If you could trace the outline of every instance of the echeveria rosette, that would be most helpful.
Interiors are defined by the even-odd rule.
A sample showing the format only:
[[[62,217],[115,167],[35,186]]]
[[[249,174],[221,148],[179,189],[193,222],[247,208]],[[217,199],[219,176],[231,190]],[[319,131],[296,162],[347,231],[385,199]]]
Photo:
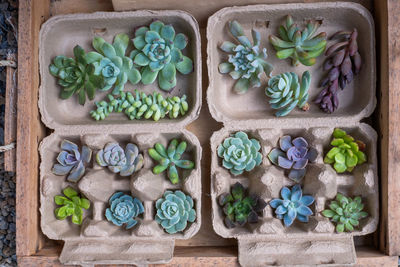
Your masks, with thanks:
[[[57,157],[57,163],[53,166],[52,170],[53,174],[58,175],[67,175],[68,173],[67,180],[76,183],[84,175],[85,171],[85,165],[89,163],[91,159],[92,154],[92,150],[86,146],[82,146],[82,150],[80,153],[78,146],[74,143],[68,140],[63,140],[60,146],[62,150]]]
[[[309,110],[309,105],[307,102],[309,96],[308,92],[311,80],[311,74],[307,71],[305,71],[302,76],[301,82],[300,84],[298,75],[292,72],[288,72],[277,75],[272,77],[268,82],[268,86],[265,90],[265,94],[271,99],[269,101],[271,108],[279,110],[275,113],[275,116],[279,117],[288,115],[296,106],[301,109],[305,111]]]
[[[247,134],[240,131],[225,139],[222,144],[219,145],[217,149],[218,156],[223,159],[222,164],[223,167],[229,170],[232,174],[236,176],[241,174],[245,171],[250,171],[261,164],[262,160],[262,156],[259,151],[261,147],[259,141],[253,138],[249,139]]]
[[[237,80],[233,88],[236,93],[243,94],[247,92],[250,87],[260,87],[260,81],[261,75],[265,72],[267,76],[270,76],[273,68],[271,64],[266,61],[267,57],[267,52],[266,48],[260,49],[260,33],[252,29],[253,45],[245,35],[241,25],[236,21],[230,21],[228,24],[228,28],[233,36],[239,43],[238,45],[228,41],[223,42],[220,48],[222,51],[229,53],[228,62],[222,62],[219,66],[219,72],[223,74],[228,73],[233,79]]]
[[[137,84],[141,79],[141,74],[133,63],[132,59],[125,55],[129,42],[129,36],[121,33],[116,35],[112,44],[108,43],[102,38],[97,36],[93,38],[92,45],[97,52],[89,52],[86,56],[86,61],[95,67],[95,73],[103,77],[104,79],[104,84],[101,90],[109,90],[113,85],[114,87],[112,94],[118,94],[125,89],[123,88],[128,81],[133,84]]]
[[[350,198],[338,193],[335,200],[330,202],[329,209],[322,210],[322,215],[330,219],[336,226],[336,231],[339,233],[346,231],[349,232],[353,231],[355,227],[359,226],[359,220],[367,217],[369,213],[363,211],[364,205],[360,196],[356,196],[354,199]]]
[[[283,187],[281,190],[281,195],[282,199],[272,199],[269,203],[270,206],[275,209],[275,213],[277,218],[283,220],[285,227],[288,227],[292,225],[295,219],[300,220],[298,221],[306,223],[309,221],[309,217],[313,214],[312,210],[308,207],[315,201],[314,197],[310,195],[303,195],[301,187],[298,183],[290,189],[287,187]]]
[[[84,105],[86,101],[86,95],[90,100],[94,99],[96,90],[102,88],[104,83],[102,77],[96,74],[92,65],[89,64],[86,59],[86,54],[83,48],[78,45],[73,48],[74,58],[70,58],[63,56],[58,56],[54,58],[53,62],[49,67],[50,74],[58,79],[58,84],[63,87],[60,95],[61,99],[68,99],[74,94],[78,95],[79,104]]]
[[[296,182],[300,182],[306,173],[306,167],[308,163],[315,161],[318,155],[318,151],[314,148],[309,146],[307,141],[302,137],[298,137],[292,140],[292,136],[287,135],[280,137],[279,144],[279,148],[272,149],[268,156],[269,160],[275,165],[285,169],[289,170],[288,177]]]
[[[187,147],[187,144],[184,140],[179,143],[177,139],[173,139],[169,144],[167,149],[162,144],[158,143],[154,144],[154,148],[149,148],[148,152],[151,158],[160,163],[153,168],[153,174],[159,174],[163,172],[168,169],[168,173],[167,174],[172,184],[177,184],[179,181],[179,177],[177,167],[184,169],[190,170],[194,168],[194,162],[190,160],[182,159],[182,156],[185,151]]]
[[[181,51],[188,45],[188,38],[182,33],[175,34],[174,26],[170,25],[166,25],[162,22],[157,20],[151,23],[148,27],[144,26],[139,28],[135,31],[135,37],[132,41],[136,49],[131,52],[130,56],[134,61],[135,64],[143,67],[141,71],[142,78],[142,82],[144,85],[153,83],[158,75],[158,85],[162,90],[169,91],[176,86],[176,70],[185,75],[193,71],[193,61],[188,57],[183,55]]]
[[[129,143],[126,146],[125,150],[117,143],[109,143],[96,154],[96,160],[99,165],[107,168],[114,173],[118,173],[122,176],[129,176],[143,167],[143,163],[144,159],[138,148],[135,144]]]
[[[109,200],[110,207],[106,209],[105,215],[107,220],[118,226],[122,226],[124,223],[126,229],[130,229],[136,225],[138,221],[135,218],[144,212],[144,208],[142,203],[138,198],[134,198],[130,195],[125,194],[122,192],[115,192]]]
[[[277,52],[276,56],[280,59],[292,58],[292,66],[298,66],[300,63],[306,66],[310,66],[316,64],[316,57],[320,56],[324,52],[327,43],[326,38],[326,33],[324,32],[314,36],[314,34],[321,24],[317,21],[309,21],[304,29],[300,30],[296,24],[294,24],[292,16],[288,14],[285,24],[281,25],[278,30],[279,36],[271,35],[268,37],[270,42]]]
[[[83,209],[90,209],[90,201],[83,197],[79,197],[78,192],[70,187],[66,187],[63,191],[64,196],[56,195],[54,198],[55,203],[61,207],[56,208],[54,212],[57,219],[59,220],[63,220],[72,215],[71,219],[73,224],[81,225],[83,217]]]
[[[218,199],[218,204],[223,207],[223,211],[226,216],[224,220],[225,225],[230,229],[239,226],[243,226],[247,223],[258,223],[258,218],[267,204],[264,200],[255,195],[247,195],[247,191],[243,186],[243,185],[238,182],[231,187],[231,192],[220,195]]]
[[[182,191],[179,190],[175,191],[166,191],[162,197],[156,201],[156,211],[155,221],[161,225],[167,233],[172,234],[185,230],[188,222],[194,222],[196,219],[196,212],[193,207],[194,207],[194,202],[191,196],[184,194]]]

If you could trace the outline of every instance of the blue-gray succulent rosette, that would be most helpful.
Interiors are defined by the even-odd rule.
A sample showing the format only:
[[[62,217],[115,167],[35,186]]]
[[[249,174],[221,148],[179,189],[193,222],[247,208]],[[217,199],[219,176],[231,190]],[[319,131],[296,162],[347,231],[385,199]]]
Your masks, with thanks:
[[[125,194],[121,192],[116,192],[109,200],[110,207],[106,209],[105,215],[107,220],[118,226],[123,226],[121,225],[126,224],[126,229],[130,229],[136,225],[138,221],[135,218],[141,214],[144,213],[144,209],[143,205],[140,200],[129,195]]]

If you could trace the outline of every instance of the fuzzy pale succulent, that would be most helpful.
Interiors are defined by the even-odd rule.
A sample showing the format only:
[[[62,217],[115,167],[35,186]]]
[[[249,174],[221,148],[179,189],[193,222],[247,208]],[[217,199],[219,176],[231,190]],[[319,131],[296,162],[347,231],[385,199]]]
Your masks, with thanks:
[[[261,147],[259,141],[253,138],[249,139],[247,133],[239,131],[226,138],[223,143],[218,146],[217,151],[218,156],[222,158],[222,166],[230,171],[234,176],[239,175],[246,171],[250,171],[261,164],[262,160],[262,156],[259,151]]]
[[[246,190],[243,185],[238,182],[231,187],[231,192],[220,195],[218,200],[218,204],[223,207],[223,211],[225,216],[224,222],[227,228],[233,228],[237,226],[242,226],[248,223],[258,223],[258,218],[267,204],[264,200],[255,195],[248,195]]]
[[[118,173],[122,176],[129,176],[143,167],[143,163],[144,159],[142,154],[139,152],[139,148],[135,144],[129,143],[126,146],[125,150],[117,143],[109,143],[102,149],[97,152],[96,156],[96,160],[99,165],[107,168],[114,173]]]
[[[60,146],[62,150],[57,157],[57,163],[53,166],[52,170],[53,174],[62,176],[63,175],[67,175],[67,181],[77,183],[84,174],[85,172],[85,166],[90,162],[92,155],[92,150],[86,146],[82,146],[82,151],[80,152],[78,146],[74,143],[68,140],[63,140]]]
[[[56,195],[54,198],[55,204],[62,207],[57,207],[54,212],[57,219],[59,220],[63,220],[70,216],[71,216],[72,223],[79,225],[83,224],[82,223],[83,215],[83,209],[90,209],[90,201],[83,197],[79,197],[78,192],[70,187],[66,187],[63,191],[64,196]]]
[[[150,157],[159,163],[153,169],[153,174],[159,174],[163,172],[168,169],[167,175],[173,185],[179,182],[178,168],[190,170],[194,168],[194,162],[190,160],[182,159],[183,154],[187,148],[187,144],[184,140],[179,143],[177,139],[174,139],[169,143],[168,148],[164,147],[161,143],[155,143],[154,148],[150,148],[148,151]]]
[[[260,81],[261,75],[265,72],[267,76],[270,76],[273,68],[271,64],[266,61],[267,57],[267,52],[266,48],[260,49],[260,33],[252,29],[253,45],[245,35],[241,25],[236,21],[230,21],[228,24],[229,31],[238,43],[238,45],[228,41],[224,41],[220,47],[221,50],[229,54],[228,61],[220,63],[219,68],[219,72],[223,74],[228,73],[233,79],[237,80],[233,88],[236,93],[243,94],[247,92],[250,87],[260,87]]]
[[[130,229],[135,226],[138,222],[136,218],[137,217],[144,212],[144,208],[142,203],[138,198],[134,198],[130,195],[125,194],[122,192],[115,192],[109,200],[110,207],[106,209],[105,216],[107,220],[118,226],[121,226],[125,224],[125,229]]]
[[[321,81],[321,87],[325,87],[323,89],[315,100],[315,103],[319,104],[322,110],[328,113],[334,112],[339,107],[339,100],[337,94],[340,92],[339,87],[343,90],[347,84],[351,83],[360,70],[362,65],[362,61],[361,56],[358,51],[357,37],[358,35],[357,28],[352,31],[339,31],[332,35],[331,40],[337,40],[337,42],[328,48],[325,54],[328,57],[323,66],[323,70],[328,72],[327,76]]]
[[[298,183],[290,189],[284,186],[281,190],[281,195],[282,199],[272,199],[269,203],[270,206],[275,209],[275,213],[277,218],[283,220],[285,227],[288,227],[292,225],[295,219],[300,220],[298,221],[306,223],[309,221],[309,217],[313,214],[312,210],[308,207],[315,201],[314,197],[310,195],[303,195],[301,187]]]
[[[181,97],[173,96],[163,97],[160,93],[154,92],[148,95],[135,89],[134,95],[130,92],[120,92],[118,96],[108,95],[107,94],[108,102],[105,100],[95,103],[97,108],[91,111],[90,112],[91,117],[97,120],[103,120],[113,112],[118,112],[116,113],[124,112],[130,120],[146,119],[150,119],[157,121],[168,116],[171,120],[181,116],[185,115],[189,108],[186,98],[186,94]]]
[[[160,224],[167,233],[172,234],[185,230],[188,222],[194,222],[196,219],[196,212],[194,208],[194,202],[191,196],[184,194],[182,191],[178,190],[176,191],[166,191],[162,197],[156,201],[156,212],[155,221]]]
[[[50,74],[58,79],[57,83],[62,87],[60,95],[61,99],[68,99],[74,94],[78,94],[78,100],[81,105],[84,105],[86,101],[86,95],[90,100],[94,99],[95,93],[97,89],[102,89],[104,82],[101,76],[95,74],[93,66],[87,62],[86,57],[87,56],[83,48],[78,45],[73,48],[74,58],[71,58],[63,56],[58,56],[53,59],[53,63],[49,67]]]
[[[162,22],[158,20],[151,23],[148,27],[144,26],[139,28],[135,31],[135,37],[132,41],[135,48],[130,55],[136,65],[142,66],[141,74],[143,84],[152,84],[158,76],[158,85],[162,90],[169,91],[176,86],[176,70],[182,74],[188,74],[193,71],[193,61],[188,57],[183,55],[181,50],[182,50],[188,45],[188,37],[182,33],[175,34],[175,28],[171,25],[166,25]]]
[[[327,43],[326,38],[326,33],[324,32],[314,35],[320,26],[320,22],[312,20],[307,23],[306,27],[302,30],[294,23],[291,15],[288,15],[284,24],[279,27],[278,31],[279,37],[272,35],[269,36],[270,42],[277,52],[276,56],[280,59],[292,58],[292,66],[298,66],[300,63],[307,66],[315,65],[316,61],[316,58],[324,52]]]
[[[345,232],[343,231],[349,232],[353,231],[355,227],[359,226],[359,220],[367,217],[369,213],[363,211],[364,205],[360,196],[356,196],[354,199],[347,197],[339,193],[336,195],[336,199],[330,202],[329,209],[322,210],[322,215],[330,219],[336,226],[336,230],[338,233]]]
[[[265,89],[265,93],[270,99],[269,101],[271,108],[279,110],[274,114],[278,117],[285,116],[289,114],[296,106],[301,109],[305,111],[309,110],[309,105],[307,102],[309,96],[308,92],[311,80],[311,74],[306,70],[303,74],[300,83],[298,75],[292,72],[288,72],[277,75],[269,79],[267,88]]]
[[[365,150],[365,145],[362,141],[357,141],[343,130],[342,129],[336,128],[333,133],[333,139],[330,144],[333,146],[326,155],[324,159],[324,163],[328,164],[332,164],[337,173],[351,172],[356,166],[362,164],[368,160],[363,150]]]
[[[287,170],[289,170],[288,177],[296,182],[300,182],[306,173],[306,168],[307,164],[315,161],[318,155],[317,149],[309,146],[308,142],[302,137],[298,137],[292,140],[292,136],[287,135],[280,137],[279,144],[279,148],[272,149],[268,156],[269,160],[275,165]]]

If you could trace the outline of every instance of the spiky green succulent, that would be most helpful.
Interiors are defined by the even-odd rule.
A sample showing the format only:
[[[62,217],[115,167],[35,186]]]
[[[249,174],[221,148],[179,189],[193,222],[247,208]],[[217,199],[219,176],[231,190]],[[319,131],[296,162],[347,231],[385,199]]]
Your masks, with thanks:
[[[182,156],[185,151],[187,147],[187,143],[185,141],[181,141],[178,145],[178,139],[173,139],[169,144],[167,150],[161,143],[156,143],[153,148],[149,148],[148,152],[151,158],[160,163],[153,168],[153,174],[159,174],[163,172],[168,169],[168,177],[173,185],[179,183],[179,177],[177,167],[190,170],[194,168],[194,162],[190,160],[182,159]]]
[[[108,90],[114,86],[112,93],[117,94],[124,90],[124,87],[128,80],[131,84],[137,84],[141,78],[141,74],[133,63],[132,59],[125,55],[129,42],[129,36],[121,33],[116,35],[112,44],[108,43],[102,38],[97,36],[93,38],[92,45],[97,52],[92,51],[86,54],[86,61],[94,66],[96,75],[103,77],[104,83],[102,90]]]
[[[247,92],[250,87],[260,87],[260,76],[265,72],[267,76],[270,76],[273,66],[266,61],[267,57],[267,52],[266,48],[260,48],[260,33],[252,29],[253,45],[245,35],[241,25],[236,21],[229,21],[228,26],[229,30],[233,36],[239,43],[238,45],[228,41],[224,41],[220,47],[222,51],[229,53],[228,62],[222,62],[219,66],[219,72],[223,74],[228,73],[233,79],[237,80],[233,88],[236,93],[243,94]]]
[[[49,67],[50,74],[58,79],[57,83],[62,87],[60,95],[61,99],[68,99],[74,94],[78,94],[78,100],[81,105],[84,105],[86,101],[86,95],[90,100],[94,99],[96,90],[102,88],[104,83],[103,78],[95,73],[93,65],[89,64],[86,59],[86,54],[83,48],[78,45],[73,48],[74,58],[71,58],[63,56],[57,56],[53,59],[53,63]]]
[[[353,231],[355,227],[359,226],[359,220],[367,217],[369,213],[363,211],[364,205],[360,196],[356,196],[354,199],[350,198],[338,193],[335,200],[330,202],[329,209],[322,210],[322,215],[330,219],[336,226],[336,231],[340,233],[345,231],[349,232]]]
[[[360,141],[355,141],[353,137],[348,134],[343,130],[336,127],[333,132],[333,139],[330,144],[334,147],[329,150],[324,159],[324,163],[328,164],[332,164],[337,173],[342,173],[346,171],[351,172],[355,166],[362,164],[368,160],[365,154],[362,150],[365,150],[365,144]]]
[[[276,55],[279,59],[291,58],[293,66],[298,66],[300,63],[307,66],[315,65],[316,61],[316,58],[324,52],[327,43],[326,38],[326,33],[322,32],[314,36],[315,33],[321,24],[317,21],[309,21],[304,29],[300,30],[298,26],[294,24],[292,16],[288,14],[285,24],[281,25],[278,30],[279,36],[271,35],[269,37],[270,42],[277,52]]]
[[[193,71],[193,61],[188,57],[183,55],[181,51],[188,45],[188,38],[182,33],[175,34],[175,28],[171,25],[166,25],[162,22],[158,20],[151,23],[148,27],[144,26],[139,28],[135,31],[135,37],[132,41],[135,48],[131,53],[130,56],[134,61],[135,64],[143,67],[141,71],[142,79],[143,84],[152,84],[158,76],[158,85],[162,90],[169,91],[176,86],[176,70],[182,74],[188,74]]]
[[[155,122],[168,116],[171,120],[184,115],[185,115],[189,108],[186,99],[186,94],[181,97],[175,96],[169,96],[165,98],[159,93],[155,92],[151,95],[147,95],[143,92],[136,90],[134,95],[130,92],[120,92],[118,96],[108,95],[107,96],[109,103],[105,100],[99,102],[95,102],[97,109],[90,111],[90,116],[96,120],[103,120],[113,112],[124,112],[130,120],[147,119],[153,119]]]
[[[55,204],[62,207],[57,207],[54,212],[57,219],[59,220],[63,220],[72,215],[72,223],[79,225],[83,224],[82,223],[83,213],[83,209],[90,209],[90,201],[83,197],[79,197],[78,192],[70,187],[66,187],[63,191],[64,196],[56,195],[54,198]]]
[[[265,90],[266,95],[271,98],[269,101],[271,108],[279,110],[274,114],[278,117],[287,115],[297,106],[305,111],[309,109],[309,105],[307,102],[309,96],[308,92],[311,80],[311,76],[309,72],[305,71],[302,76],[301,82],[300,84],[298,75],[292,72],[288,72],[277,75],[272,77],[268,82],[268,86]]]

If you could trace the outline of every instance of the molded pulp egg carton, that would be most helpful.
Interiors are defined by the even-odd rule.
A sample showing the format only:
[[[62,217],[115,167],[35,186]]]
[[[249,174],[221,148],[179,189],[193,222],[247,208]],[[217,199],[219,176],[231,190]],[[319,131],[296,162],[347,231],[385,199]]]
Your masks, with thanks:
[[[212,156],[211,179],[212,214],[214,230],[222,237],[239,239],[239,263],[244,266],[289,265],[305,265],[324,264],[344,266],[354,264],[356,259],[353,236],[364,235],[374,232],[377,228],[379,216],[379,195],[377,169],[377,134],[369,125],[359,122],[363,118],[370,116],[376,106],[375,89],[375,41],[373,20],[368,11],[358,4],[346,3],[316,3],[310,4],[256,5],[251,6],[224,8],[209,18],[207,31],[208,45],[208,57],[207,62],[210,83],[207,98],[211,114],[216,120],[224,123],[224,128],[214,133],[211,139]],[[300,66],[292,68],[290,60],[280,60],[276,58],[275,51],[268,41],[268,35],[277,33],[277,29],[284,21],[289,13],[301,28],[308,19],[317,19],[323,23],[317,32],[327,32],[328,36],[341,29],[358,29],[359,50],[363,58],[363,67],[352,83],[339,93],[339,109],[333,114],[325,114],[312,102],[321,89],[317,85],[325,74],[320,70],[325,56],[318,57],[316,65],[310,67]],[[316,162],[307,166],[307,173],[301,182],[303,193],[314,195],[315,201],[311,207],[313,214],[307,224],[296,221],[291,227],[284,227],[282,221],[275,217],[273,209],[268,205],[257,223],[229,229],[224,224],[224,215],[218,203],[219,196],[230,191],[230,187],[237,182],[242,183],[251,193],[255,193],[267,202],[274,198],[280,198],[280,191],[283,186],[291,186],[296,183],[286,177],[283,169],[271,164],[267,157],[272,148],[277,147],[279,139],[282,135],[303,136],[319,153]],[[246,94],[238,95],[232,91],[234,80],[228,75],[219,74],[218,64],[228,56],[217,47],[224,41],[232,41],[233,37],[228,33],[227,22],[236,19],[243,27],[246,35],[251,36],[250,30],[253,28],[261,33],[261,47],[266,47],[268,52],[268,61],[275,66],[272,75],[288,71],[292,71],[300,75],[306,70],[310,71],[312,77],[309,100],[310,110],[306,112],[294,109],[287,117],[275,117],[264,91],[267,79],[264,74],[261,88],[250,88]],[[225,138],[238,131],[243,131],[260,141],[263,158],[262,164],[251,171],[235,177],[229,171],[222,167],[221,159],[217,156],[217,148]],[[329,150],[334,127],[340,127],[356,138],[366,143],[368,161],[354,169],[352,173],[337,174],[330,164],[323,164],[323,157]],[[351,233],[336,233],[333,224],[320,214],[339,191],[351,197],[361,195],[369,217],[360,221],[360,226]]]
[[[103,264],[134,264],[165,263],[172,259],[175,239],[189,239],[199,231],[201,220],[201,175],[200,171],[201,147],[197,137],[183,128],[198,117],[201,105],[201,70],[200,37],[197,21],[190,15],[181,11],[146,11],[129,12],[107,12],[58,16],[49,19],[42,27],[40,35],[40,48],[39,55],[41,80],[39,106],[44,124],[55,131],[40,144],[40,198],[41,226],[43,233],[51,239],[66,241],[60,257],[61,263],[86,265]],[[149,24],[156,19],[162,20],[164,23],[173,25],[177,33],[181,32],[189,36],[189,44],[183,53],[193,59],[194,71],[188,75],[177,74],[177,85],[171,94],[180,96],[186,94],[190,109],[182,118],[171,120],[166,118],[159,121],[130,120],[123,114],[112,114],[103,121],[97,122],[90,117],[89,110],[95,108],[94,101],[89,101],[82,107],[74,96],[67,100],[60,100],[59,95],[60,89],[56,83],[56,79],[50,75],[48,68],[53,58],[58,55],[72,56],[72,49],[77,43],[87,51],[93,50],[90,45],[94,36],[100,36],[110,43],[117,33],[126,33],[133,39],[134,28]],[[167,234],[155,220],[155,201],[161,197],[165,191],[179,189],[193,197],[197,218],[181,233]],[[146,151],[159,141],[165,146],[174,138],[186,141],[188,145],[183,157],[195,161],[195,169],[180,171],[180,182],[176,185],[171,184],[165,172],[158,175],[152,174],[152,169],[155,164]],[[144,167],[129,177],[122,177],[94,163],[94,155],[109,142],[118,142],[123,148],[130,142],[137,144],[144,157]],[[50,172],[60,150],[60,144],[63,139],[68,139],[80,146],[85,145],[93,150],[92,162],[86,168],[85,174],[75,186],[67,182],[65,176],[57,176]],[[110,197],[117,191],[129,193],[143,201],[145,212],[139,218],[138,224],[130,230],[115,225],[107,221],[104,214]],[[56,219],[54,214],[55,206],[54,195],[62,195],[62,189],[69,185],[77,189],[91,201],[91,208],[84,213],[84,220],[81,226],[74,225],[69,218],[62,221]],[[157,83],[145,86],[140,83],[136,85],[126,84],[125,91],[136,89],[149,93],[155,90],[166,96],[170,94],[159,89]],[[96,95],[95,101],[103,99],[107,93],[100,93]]]

